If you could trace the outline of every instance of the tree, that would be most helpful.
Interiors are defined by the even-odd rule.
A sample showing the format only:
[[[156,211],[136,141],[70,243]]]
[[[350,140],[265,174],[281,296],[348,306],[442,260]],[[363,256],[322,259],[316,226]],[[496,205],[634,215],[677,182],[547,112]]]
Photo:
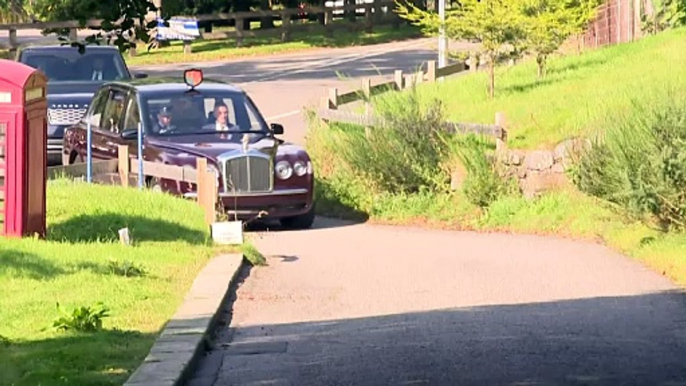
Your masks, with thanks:
[[[149,44],[152,39],[149,32],[158,25],[156,19],[148,21],[148,15],[154,15],[159,9],[149,0],[122,0],[112,3],[95,0],[63,0],[57,1],[44,0],[35,2],[36,12],[42,17],[51,21],[60,20],[77,20],[84,29],[87,21],[91,19],[98,19],[103,21],[99,27],[88,27],[96,32],[82,40],[71,41],[65,37],[69,33],[69,29],[49,29],[43,32],[48,33],[56,33],[62,41],[77,47],[83,52],[85,45],[90,44],[99,44],[103,41],[118,47],[120,51],[124,52],[135,46],[134,38]]]
[[[525,19],[521,12],[521,0],[463,0],[453,9],[446,10],[445,23],[446,36],[451,39],[458,40],[465,40],[480,43],[479,53],[487,57],[489,64],[489,95],[492,99],[495,94],[495,63],[500,57],[508,55],[508,49],[516,48],[525,37],[526,31]],[[398,14],[403,18],[420,27],[427,33],[436,35],[441,24],[437,12],[422,10],[410,3],[404,4],[398,2]]]
[[[566,0],[523,0],[522,11],[526,21],[525,22],[527,28],[525,41],[526,49],[535,55],[538,68],[538,79],[543,78],[546,74],[546,67],[548,56],[556,51],[568,37],[572,35],[576,30],[576,15],[573,8],[569,8]]]

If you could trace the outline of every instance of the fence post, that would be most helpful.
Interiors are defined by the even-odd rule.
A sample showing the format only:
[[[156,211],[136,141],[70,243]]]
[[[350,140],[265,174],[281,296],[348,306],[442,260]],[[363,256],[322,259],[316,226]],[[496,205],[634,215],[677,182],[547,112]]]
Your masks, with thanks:
[[[502,112],[496,112],[495,117],[495,125],[500,127],[502,130],[502,135],[496,138],[496,151],[498,152],[503,151],[507,149],[507,127],[505,114]]]
[[[126,145],[118,145],[118,172],[122,187],[129,187],[129,174],[130,170],[129,159],[129,147]]]
[[[283,42],[287,42],[290,38],[290,33],[291,15],[285,11],[283,11],[281,15],[282,20],[282,24],[281,29],[282,29],[281,36],[281,41]]]
[[[478,69],[479,62],[479,58],[477,56],[474,52],[470,52],[470,56],[469,60],[470,70],[472,72],[476,72]]]
[[[330,88],[329,91],[328,99],[328,103],[329,109],[337,110],[338,108],[338,93],[337,88]]]
[[[436,66],[437,64],[435,60],[432,60],[427,62],[427,81],[432,83],[436,81]]]
[[[216,184],[212,177],[215,174],[207,170],[207,158],[196,157],[197,167],[197,179],[196,183],[197,187],[197,197],[199,206],[202,208],[205,215],[206,224],[209,225],[214,222],[215,212],[215,203],[216,197],[213,197],[213,192],[216,192]]]
[[[206,199],[205,214],[206,221],[209,226],[216,221],[216,205],[218,197],[217,196],[218,193],[217,188],[217,177],[215,173],[209,170],[205,170],[205,182],[207,187],[205,191],[207,195]]]
[[[403,81],[404,79],[402,70],[395,70],[394,75],[395,85],[398,91],[402,90],[404,85],[403,86]]]
[[[333,22],[333,11],[329,9],[327,9],[324,14],[325,36],[328,37],[333,37],[334,32],[333,31],[333,26],[331,25]]]
[[[14,53],[16,53],[18,46],[19,48],[19,43],[17,39],[17,30],[15,29],[10,29],[9,32],[9,39],[10,51],[14,56]]]
[[[371,79],[367,78],[366,77],[363,81],[362,88],[363,93],[366,99],[369,100],[371,97]]]
[[[243,18],[235,18],[236,43],[237,47],[241,47],[243,42]]]
[[[365,30],[368,34],[373,32],[373,23],[372,16],[373,18],[372,9],[373,4],[365,4]]]

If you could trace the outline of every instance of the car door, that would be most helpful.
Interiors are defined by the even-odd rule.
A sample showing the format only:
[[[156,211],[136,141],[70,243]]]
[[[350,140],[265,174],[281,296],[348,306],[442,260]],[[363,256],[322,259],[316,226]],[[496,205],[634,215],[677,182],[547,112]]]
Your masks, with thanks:
[[[136,92],[132,91],[127,96],[125,113],[121,125],[122,132],[131,133],[132,131],[136,133],[138,132],[138,127],[141,122],[141,116]],[[119,145],[127,145],[129,149],[129,154],[130,158],[137,158],[138,150],[138,143],[137,136],[129,136],[123,137],[119,136]]]
[[[109,93],[109,87],[99,89],[93,97],[91,105],[86,113],[76,127],[74,138],[68,138],[65,135],[65,141],[71,141],[73,148],[77,151],[78,155],[77,159],[80,162],[85,162],[87,157],[87,133],[89,122],[94,135],[100,128],[102,117]]]
[[[125,112],[127,97],[127,91],[113,87],[110,90],[102,117],[101,126],[99,130],[93,132],[93,153],[95,158],[97,153],[97,157],[101,159],[116,159],[118,155],[118,145],[125,143],[121,137],[121,129]]]

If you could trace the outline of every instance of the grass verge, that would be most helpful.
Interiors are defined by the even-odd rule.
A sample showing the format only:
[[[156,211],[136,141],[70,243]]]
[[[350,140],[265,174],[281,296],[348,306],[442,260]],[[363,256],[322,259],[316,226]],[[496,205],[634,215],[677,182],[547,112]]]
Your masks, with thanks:
[[[121,385],[144,359],[162,327],[176,310],[195,277],[209,259],[221,252],[239,252],[241,248],[212,247],[201,210],[195,203],[170,196],[112,186],[92,185],[64,180],[53,180],[48,185],[48,240],[26,239],[0,239],[0,376],[0,384],[17,386],[30,385]],[[110,316],[103,319],[102,330],[96,332],[58,331],[51,327],[55,319],[61,316],[55,304],[69,311],[77,307],[95,306],[99,301],[108,307]],[[128,246],[119,243],[117,230],[129,227],[132,245]],[[242,249],[255,250],[250,245]]]
[[[686,76],[675,69],[674,63],[686,63],[686,27],[643,38],[636,42],[618,45],[587,52],[581,55],[571,55],[551,58],[547,77],[539,81],[536,74],[536,63],[530,61],[516,66],[498,68],[496,78],[496,97],[491,101],[487,96],[487,74],[482,72],[449,78],[444,82],[422,85],[417,89],[424,104],[428,104],[434,97],[444,100],[449,120],[493,124],[495,112],[504,111],[508,120],[509,147],[525,149],[550,148],[564,139],[589,134],[599,127],[607,111],[632,112],[630,99],[637,95],[659,94],[666,84],[686,90]],[[377,99],[389,98],[388,94],[381,94],[375,98],[377,104],[383,102]]]
[[[322,31],[314,32],[292,32],[291,41],[282,43],[279,36],[252,38],[246,38],[242,47],[238,48],[234,39],[208,40],[201,40],[193,43],[193,53],[184,55],[182,42],[173,42],[168,46],[148,51],[145,45],[138,46],[138,55],[134,57],[126,57],[127,65],[142,65],[225,60],[256,56],[263,56],[281,53],[303,51],[318,48],[346,47],[386,43],[414,38],[422,36],[421,31],[413,26],[401,25],[398,29],[388,26],[377,26],[372,33],[366,33],[362,31],[352,32],[337,29],[332,37],[326,37]]]

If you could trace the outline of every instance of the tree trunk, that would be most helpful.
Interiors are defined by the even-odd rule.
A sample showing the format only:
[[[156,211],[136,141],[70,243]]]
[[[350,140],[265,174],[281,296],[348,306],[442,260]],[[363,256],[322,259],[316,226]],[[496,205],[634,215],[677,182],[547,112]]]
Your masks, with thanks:
[[[272,16],[266,16],[261,18],[260,23],[260,29],[273,29],[274,27],[274,21]],[[271,10],[272,8],[272,4],[271,0],[261,0],[261,9],[267,11]]]
[[[495,92],[494,87],[495,89],[495,55],[490,53],[489,58],[489,96],[492,100],[494,98]]]
[[[538,80],[543,79],[546,75],[546,69],[547,55],[542,54],[538,54],[537,56],[538,74]]]

